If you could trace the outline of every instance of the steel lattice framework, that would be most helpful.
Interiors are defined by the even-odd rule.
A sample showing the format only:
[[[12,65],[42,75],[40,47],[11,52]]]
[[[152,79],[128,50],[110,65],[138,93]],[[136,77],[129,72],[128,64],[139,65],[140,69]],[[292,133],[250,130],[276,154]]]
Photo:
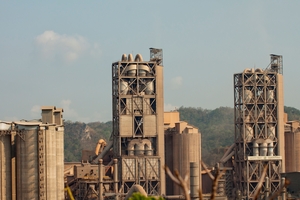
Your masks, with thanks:
[[[284,142],[282,138],[283,132],[283,121],[282,73],[282,58],[277,59],[272,54],[270,67],[265,70],[257,69],[245,69],[242,73],[234,74],[234,106],[235,114],[234,118],[235,122],[235,157],[234,161],[235,165],[236,188],[241,191],[242,195],[252,199],[255,191],[258,189],[257,185],[262,174],[264,166],[268,168],[266,176],[270,178],[270,192],[273,193],[279,189],[280,179],[280,174],[282,171],[283,156],[282,143]],[[264,192],[264,185],[261,192]]]
[[[118,159],[119,170],[119,186],[121,193],[127,193],[133,184],[140,184],[148,194],[155,195],[160,195],[164,193],[164,181],[164,173],[160,172],[164,162],[164,150],[163,146],[164,142],[163,117],[163,78],[162,71],[163,67],[160,65],[162,62],[162,51],[159,49],[150,49],[151,53],[151,61],[144,61],[138,53],[134,61],[131,54],[127,57],[123,55],[122,60],[112,64],[112,94],[113,116],[113,130],[112,134],[113,144],[113,156]]]

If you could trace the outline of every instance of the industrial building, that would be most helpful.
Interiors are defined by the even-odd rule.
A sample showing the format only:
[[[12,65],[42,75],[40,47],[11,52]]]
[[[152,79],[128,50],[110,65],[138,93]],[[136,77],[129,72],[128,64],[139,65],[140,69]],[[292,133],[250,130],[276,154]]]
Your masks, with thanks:
[[[271,64],[265,69],[248,69],[233,75],[234,101],[234,120],[235,134],[234,141],[214,168],[205,171],[201,170],[201,133],[197,128],[181,120],[177,111],[164,112],[163,63],[163,54],[162,49],[150,48],[150,61],[144,61],[142,55],[123,54],[120,61],[112,62],[112,132],[109,142],[100,139],[94,151],[83,151],[81,162],[71,163],[63,163],[64,127],[62,117],[63,109],[52,106],[45,106],[41,107],[42,116],[41,120],[10,122],[0,121],[0,173],[1,177],[0,194],[0,199],[127,199],[135,192],[139,192],[145,195],[156,196],[162,196],[166,199],[186,199],[185,193],[171,178],[166,176],[164,167],[168,166],[172,172],[177,171],[181,177],[188,176],[187,186],[190,190],[189,196],[193,199],[199,199],[198,189],[202,188],[205,193],[212,193],[211,186],[213,182],[207,174],[215,176],[221,171],[225,172],[218,179],[216,194],[216,199],[255,199],[256,192],[260,189],[259,198],[267,198],[272,194],[282,191],[282,200],[287,196],[282,188],[285,178],[289,179],[299,175],[300,159],[300,148],[299,141],[300,121],[288,121],[284,112],[283,89],[283,75],[282,56],[271,55]],[[296,198],[300,196],[297,190],[298,185],[289,186],[288,191],[293,191],[291,197]],[[206,194],[205,199],[210,197]]]
[[[163,167],[168,166],[173,170],[177,169],[182,177],[189,174],[190,168],[190,163],[193,163],[195,174],[194,180],[192,184],[195,189],[201,187],[201,178],[200,174],[201,168],[201,135],[197,128],[179,120],[179,112],[173,112],[164,113],[163,82],[163,58],[162,50],[150,48],[150,61],[144,61],[141,54],[137,54],[134,59],[132,54],[127,55],[123,54],[120,61],[112,63],[112,84],[113,128],[110,141],[103,145],[99,140],[99,150],[104,146],[106,147],[96,156],[83,156],[87,158],[93,157],[92,160],[83,159],[84,163],[79,164],[75,164],[67,170],[67,183],[75,197],[79,199],[85,199],[86,197],[95,198],[96,196],[100,199],[109,198],[114,199],[118,198],[123,199],[127,199],[133,192],[138,191],[147,195],[156,196],[163,196],[166,198],[183,198],[183,192],[169,179],[166,180],[165,172]]]
[[[64,150],[63,146],[64,142],[64,130],[62,118],[62,114],[63,110],[52,106],[45,106],[41,108],[42,110],[42,120],[30,121],[6,122],[0,120],[0,173],[1,177],[0,192],[1,199],[64,199]]]
[[[258,190],[260,177],[262,177],[263,170],[266,165],[268,169],[266,175],[269,179],[269,184],[262,189],[263,193],[267,187],[270,193],[274,193],[280,189],[280,173],[284,172],[285,155],[284,148],[284,116],[282,68],[282,56],[271,55],[271,63],[268,68],[264,70],[260,69],[245,69],[242,73],[234,74],[234,108],[235,114],[234,118],[235,130],[235,151],[233,163],[234,169],[234,182],[236,190],[236,194],[238,194],[249,199],[253,199],[256,191]]]
[[[165,138],[166,166],[168,166],[173,173],[176,169],[182,178],[186,176],[186,175],[190,175],[191,167],[191,162],[195,171],[193,179],[187,182],[188,188],[195,188],[191,194],[194,198],[198,196],[198,189],[201,188],[201,134],[197,128],[186,123],[188,122],[180,121],[179,112],[177,111],[170,112],[164,112]],[[166,195],[184,195],[182,188],[171,180],[169,176],[166,179]]]

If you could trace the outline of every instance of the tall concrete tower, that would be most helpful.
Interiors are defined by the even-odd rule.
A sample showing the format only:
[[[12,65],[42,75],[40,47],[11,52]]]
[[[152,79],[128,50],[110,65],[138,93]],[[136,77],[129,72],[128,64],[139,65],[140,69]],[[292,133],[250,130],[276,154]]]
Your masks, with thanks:
[[[271,63],[266,70],[256,69],[245,69],[242,73],[234,74],[234,84],[235,136],[235,143],[236,145],[234,163],[235,179],[236,190],[243,196],[253,199],[258,183],[263,171],[265,165],[268,168],[266,176],[269,180],[269,185],[262,187],[262,193],[267,186],[271,194],[279,190],[280,182],[280,173],[284,171],[284,115],[283,92],[282,61],[282,56],[275,55],[271,55]]]
[[[164,126],[163,118],[164,114],[163,81],[162,50],[158,49],[150,48],[150,61],[144,61],[141,55],[137,54],[134,60],[132,54],[127,55],[123,54],[121,61],[112,63],[112,95],[113,117],[113,130],[112,134],[113,144],[113,157],[118,160],[118,170],[119,192],[127,193],[133,185],[140,184],[149,195],[160,195],[165,194],[165,174],[162,168],[164,165]]]

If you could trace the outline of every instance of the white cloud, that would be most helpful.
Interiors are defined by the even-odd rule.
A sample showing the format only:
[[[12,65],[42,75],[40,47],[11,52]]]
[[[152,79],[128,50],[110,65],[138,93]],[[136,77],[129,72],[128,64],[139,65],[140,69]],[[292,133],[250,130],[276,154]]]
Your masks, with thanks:
[[[78,115],[76,111],[72,108],[71,107],[71,102],[72,104],[71,100],[62,100],[60,104],[64,111],[64,118],[67,119],[78,119]]]
[[[179,89],[181,87],[183,79],[181,76],[178,76],[171,79],[171,88],[174,89]]]
[[[78,35],[70,36],[65,34],[61,35],[51,30],[48,30],[43,33],[35,38],[35,44],[39,54],[43,59],[52,60],[58,59],[62,60],[67,63],[70,63],[76,60],[85,53],[87,52],[91,54],[95,54],[95,52],[99,52],[99,46],[96,44],[90,45],[88,41],[85,37]]]
[[[171,104],[164,104],[164,110],[165,112],[177,110],[179,107]]]
[[[39,105],[34,105],[31,109],[31,117],[34,119],[40,119],[41,117],[41,106]]]

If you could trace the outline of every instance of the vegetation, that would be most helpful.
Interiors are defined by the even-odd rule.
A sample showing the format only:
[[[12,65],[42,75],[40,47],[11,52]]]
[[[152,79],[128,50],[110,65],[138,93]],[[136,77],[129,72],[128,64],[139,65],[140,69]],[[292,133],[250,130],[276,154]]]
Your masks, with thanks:
[[[180,107],[178,110],[180,114],[180,119],[198,128],[202,135],[202,159],[207,165],[212,166],[221,158],[225,151],[234,141],[234,109],[229,107],[222,107],[212,110],[189,107]],[[105,123],[97,122],[88,123],[65,121],[65,143],[64,147],[65,153],[65,161],[69,162],[80,161],[81,159],[81,150],[94,150],[95,146],[99,139],[103,138],[107,141],[110,136],[112,128],[112,122],[110,121]],[[288,120],[300,120],[300,110],[292,107],[285,107],[285,111],[288,115]]]
[[[134,193],[129,199],[130,200],[163,200],[163,198],[161,197],[155,198],[157,197],[148,197],[141,195],[143,194],[138,193]]]
[[[94,150],[99,139],[104,139],[108,142],[111,132],[112,123],[110,122],[103,123],[99,122],[94,122],[86,124],[81,122],[77,122],[65,121],[64,123],[65,127],[64,146],[65,162],[79,162],[81,159],[82,150]]]

